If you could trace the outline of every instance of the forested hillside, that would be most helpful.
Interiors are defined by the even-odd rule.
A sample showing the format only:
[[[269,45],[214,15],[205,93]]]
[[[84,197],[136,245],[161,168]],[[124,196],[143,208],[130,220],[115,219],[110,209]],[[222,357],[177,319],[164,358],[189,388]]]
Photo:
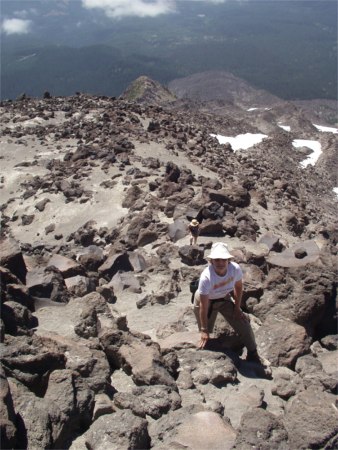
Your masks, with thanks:
[[[164,84],[174,79],[207,70],[225,70],[247,81],[255,87],[264,89],[284,99],[311,99],[318,98],[337,99],[337,3],[332,1],[290,2],[226,2],[222,4],[203,2],[178,2],[179,10],[175,13],[151,18],[129,17],[114,21],[93,10],[89,11],[81,8],[81,2],[12,2],[2,0],[2,17],[12,17],[21,7],[27,12],[29,6],[39,5],[40,13],[32,18],[30,32],[23,35],[2,35],[1,98],[14,98],[23,92],[33,96],[41,96],[45,90],[49,90],[55,95],[70,95],[78,91],[117,97],[137,76],[146,75]]]

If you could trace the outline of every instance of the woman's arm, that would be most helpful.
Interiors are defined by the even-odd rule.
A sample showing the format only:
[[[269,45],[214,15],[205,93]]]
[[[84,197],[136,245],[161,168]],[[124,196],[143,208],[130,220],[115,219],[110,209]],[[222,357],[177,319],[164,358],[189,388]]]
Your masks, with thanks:
[[[241,306],[243,290],[243,284],[242,280],[240,280],[235,283],[234,290],[233,294],[235,302],[234,315],[235,318],[241,320],[248,320],[243,312],[242,313]]]
[[[239,310],[240,310],[241,306],[243,290],[243,284],[242,280],[240,280],[236,282],[234,288],[234,292],[235,308]]]
[[[204,348],[209,338],[208,325],[208,316],[209,300],[209,296],[200,294],[200,309],[199,314],[200,312],[201,333],[201,339],[199,344],[199,348]]]

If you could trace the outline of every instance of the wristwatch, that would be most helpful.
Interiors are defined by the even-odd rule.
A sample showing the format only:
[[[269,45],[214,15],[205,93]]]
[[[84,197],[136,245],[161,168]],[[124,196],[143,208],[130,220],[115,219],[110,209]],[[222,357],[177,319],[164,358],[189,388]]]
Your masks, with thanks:
[[[204,332],[208,332],[208,329],[203,327],[201,327],[200,330]]]

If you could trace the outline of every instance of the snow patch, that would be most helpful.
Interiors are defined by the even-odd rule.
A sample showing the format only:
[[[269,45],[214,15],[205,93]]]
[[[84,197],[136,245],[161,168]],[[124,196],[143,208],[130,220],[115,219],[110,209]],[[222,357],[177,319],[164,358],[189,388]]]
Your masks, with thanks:
[[[286,125],[278,124],[278,126],[286,131],[290,132],[291,131],[291,127]]]
[[[307,167],[310,163],[310,165],[314,166],[322,152],[321,148],[321,144],[317,141],[311,140],[295,139],[292,143],[295,148],[301,147],[305,147],[310,148],[314,152],[299,164],[303,167]]]
[[[251,147],[256,144],[260,143],[264,138],[269,136],[262,134],[257,134],[247,133],[245,134],[241,134],[234,137],[228,137],[220,135],[211,134],[212,137],[216,137],[219,143],[222,144],[229,143],[234,151],[239,150],[245,150]]]
[[[272,109],[270,108],[265,107],[265,108],[252,107],[246,110],[248,111],[248,112],[256,110],[263,110],[268,111]]]
[[[337,128],[324,126],[313,124],[319,131],[324,132],[330,132],[336,134],[338,134],[338,130]]]

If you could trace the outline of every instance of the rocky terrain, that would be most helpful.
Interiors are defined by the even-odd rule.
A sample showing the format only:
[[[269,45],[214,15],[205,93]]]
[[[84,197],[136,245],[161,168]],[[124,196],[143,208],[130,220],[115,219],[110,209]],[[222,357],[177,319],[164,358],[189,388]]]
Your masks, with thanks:
[[[255,115],[249,114],[250,120],[255,119],[257,115],[266,117],[271,126],[271,118],[267,117],[270,113],[266,112],[273,110],[273,116],[280,115],[280,119],[292,118],[294,123],[298,116],[301,120],[308,119],[314,123],[318,123],[322,125],[337,126],[338,120],[338,116],[337,101],[324,99],[284,101],[268,92],[262,89],[256,89],[245,81],[226,71],[207,71],[182,78],[176,79],[171,81],[168,86],[169,90],[179,99],[188,99],[203,102],[202,109],[207,109],[214,114],[229,114],[230,110],[233,115],[237,114],[241,117],[255,108]],[[164,92],[162,96],[164,99]]]
[[[143,78],[119,99],[78,94],[65,98],[55,98],[46,93],[43,99],[26,98],[1,104],[1,180],[0,189],[2,234],[0,244],[1,295],[1,448],[13,449],[222,449],[333,449],[338,448],[336,290],[337,260],[337,197],[332,188],[337,187],[336,134],[320,132],[295,104],[278,101],[265,107],[261,91],[259,110],[247,111],[251,105],[217,100],[202,103],[195,99],[177,99],[156,83]],[[267,378],[256,365],[245,362],[245,353],[237,337],[221,318],[217,319],[215,332],[206,350],[197,350],[199,337],[192,308],[189,284],[203,270],[211,244],[217,241],[226,242],[244,271],[245,289],[242,308],[250,315],[260,353],[272,362],[272,378]],[[268,135],[262,142],[247,150],[234,151],[229,144],[221,145],[211,134],[231,136],[250,132]],[[295,149],[291,142],[298,138],[319,140],[323,151],[315,166],[300,166],[310,149]],[[201,221],[201,235],[196,246],[190,246],[187,226],[192,217]],[[288,132],[279,124],[292,126]]]

